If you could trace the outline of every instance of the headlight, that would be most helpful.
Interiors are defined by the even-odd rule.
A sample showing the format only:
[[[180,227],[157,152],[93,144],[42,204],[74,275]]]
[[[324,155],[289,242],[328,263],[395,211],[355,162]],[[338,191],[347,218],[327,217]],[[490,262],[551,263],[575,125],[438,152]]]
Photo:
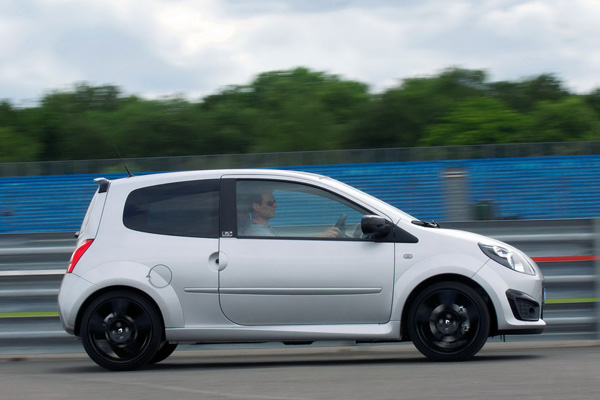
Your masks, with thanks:
[[[479,246],[484,253],[493,260],[510,269],[530,275],[535,275],[535,271],[528,261],[519,254],[502,246],[485,244],[479,243]]]

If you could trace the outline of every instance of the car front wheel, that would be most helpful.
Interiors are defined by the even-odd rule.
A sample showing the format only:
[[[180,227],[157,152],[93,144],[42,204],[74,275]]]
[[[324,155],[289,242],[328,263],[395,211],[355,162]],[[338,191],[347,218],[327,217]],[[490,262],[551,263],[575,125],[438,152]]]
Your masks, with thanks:
[[[161,321],[154,305],[141,295],[126,291],[115,291],[104,294],[93,300],[84,312],[81,325],[81,337],[84,348],[92,360],[102,367],[112,370],[130,370],[138,368],[150,362],[156,355],[161,345],[163,334]]]
[[[418,350],[428,358],[437,361],[462,361],[473,357],[484,345],[489,335],[490,325],[489,312],[485,303],[479,294],[472,288],[464,284],[456,282],[440,282],[426,288],[415,298],[409,310],[408,325],[408,331],[411,339]]]
[[[178,345],[177,343],[173,343],[165,342],[166,343],[162,344],[158,351],[155,355],[149,362],[149,364],[153,364],[158,363],[166,359],[167,358],[174,352]]]

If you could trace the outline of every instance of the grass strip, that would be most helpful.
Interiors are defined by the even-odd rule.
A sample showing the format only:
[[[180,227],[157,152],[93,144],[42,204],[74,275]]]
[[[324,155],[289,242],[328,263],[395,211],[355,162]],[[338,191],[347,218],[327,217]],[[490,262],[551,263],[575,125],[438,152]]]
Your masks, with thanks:
[[[0,313],[0,318],[24,318],[45,317],[58,317],[58,312],[10,312],[8,313]]]
[[[547,304],[563,304],[582,303],[590,303],[597,302],[600,300],[596,298],[566,298],[564,299],[546,299],[545,302]]]

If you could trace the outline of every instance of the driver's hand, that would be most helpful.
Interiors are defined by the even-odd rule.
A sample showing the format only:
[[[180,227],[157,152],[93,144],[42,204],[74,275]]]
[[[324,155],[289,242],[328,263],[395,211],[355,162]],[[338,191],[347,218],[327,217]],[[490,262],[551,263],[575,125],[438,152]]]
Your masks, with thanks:
[[[335,238],[339,236],[340,234],[340,229],[336,227],[333,227],[329,228],[317,236],[318,237],[331,238]]]

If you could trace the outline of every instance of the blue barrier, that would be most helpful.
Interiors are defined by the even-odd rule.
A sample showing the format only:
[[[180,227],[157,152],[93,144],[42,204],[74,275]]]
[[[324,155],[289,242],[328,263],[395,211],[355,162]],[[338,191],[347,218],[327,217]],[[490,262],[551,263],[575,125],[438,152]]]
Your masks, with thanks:
[[[381,163],[302,166],[281,168],[323,174],[347,183],[381,199],[421,219],[445,220],[444,173],[449,167],[465,170],[470,202],[474,205],[485,201],[493,205],[495,218],[541,219],[590,218],[600,216],[600,156],[566,156],[562,157],[545,157]],[[0,233],[59,232],[78,230],[90,200],[97,186],[92,179],[101,176],[111,179],[123,178],[126,174],[82,174],[70,175],[0,178]]]
[[[484,202],[493,206],[495,219],[541,219],[592,218],[600,215],[600,156],[565,156],[561,157],[547,157],[459,160],[420,162],[356,164],[291,167],[285,169],[299,170],[327,175],[367,192],[421,219],[445,220],[444,172],[450,169],[461,169],[467,173],[470,203],[474,205]]]
[[[78,230],[97,185],[93,180],[101,175],[93,174],[40,176],[0,178],[0,233],[58,232],[73,231]],[[103,174],[110,179],[116,179],[126,176],[125,174]]]
[[[577,218],[592,218],[600,215],[600,156],[574,156],[570,157],[554,157],[478,160],[470,160],[465,162],[471,181],[471,193],[474,204],[484,200],[491,200],[497,208],[496,215],[502,218],[542,219]]]

